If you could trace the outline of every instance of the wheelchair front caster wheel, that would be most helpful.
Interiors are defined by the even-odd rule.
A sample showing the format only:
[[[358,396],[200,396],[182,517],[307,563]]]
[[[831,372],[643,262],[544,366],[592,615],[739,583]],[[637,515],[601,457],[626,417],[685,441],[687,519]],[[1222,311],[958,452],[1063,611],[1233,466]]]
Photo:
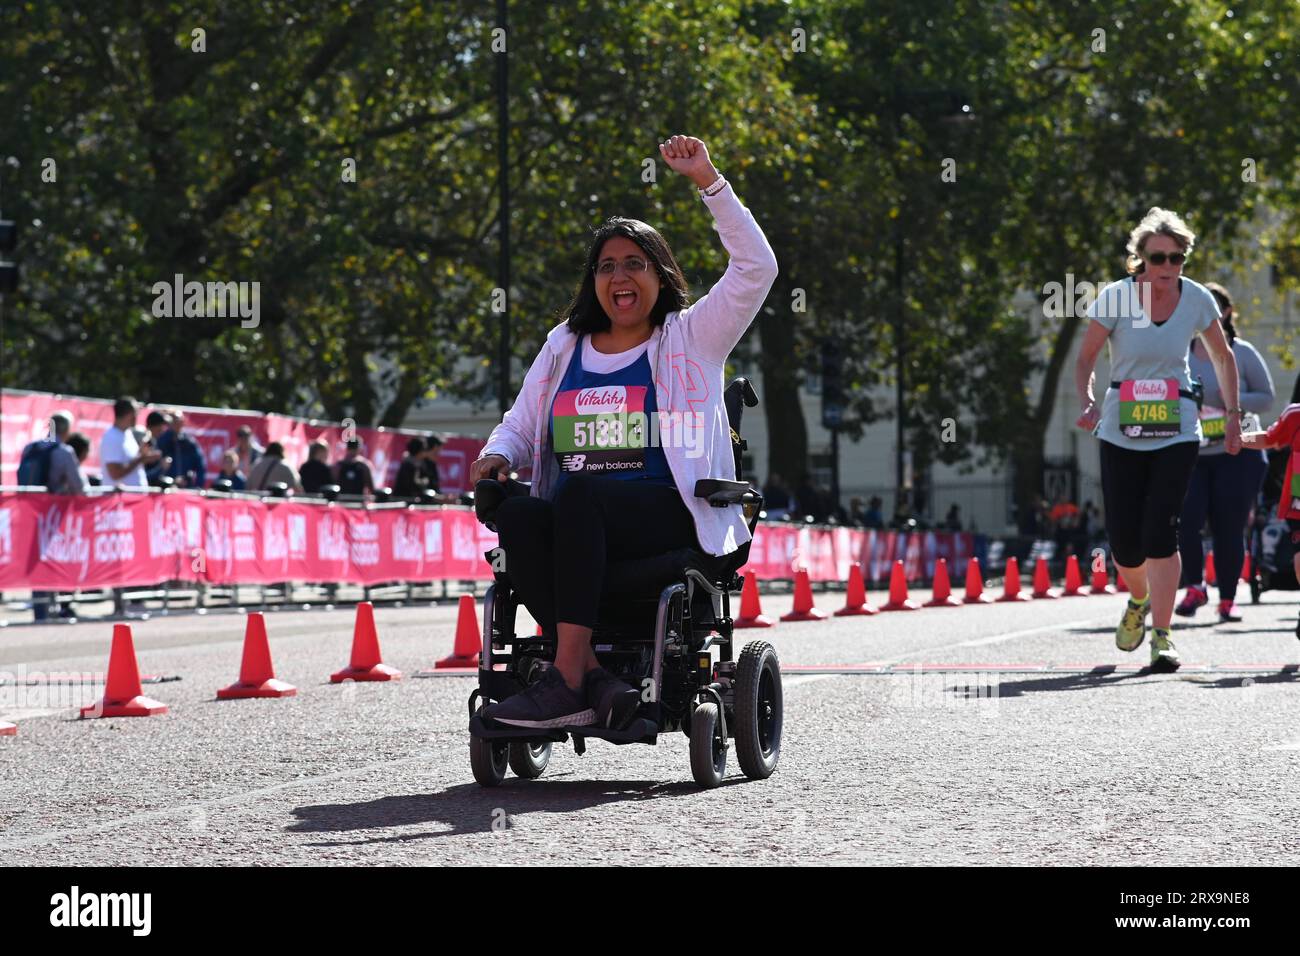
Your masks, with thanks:
[[[548,765],[552,752],[552,744],[549,742],[534,744],[524,741],[509,743],[508,764],[515,775],[524,779],[535,779],[541,776]]]
[[[690,719],[690,761],[694,779],[699,786],[706,789],[719,787],[725,773],[726,763],[726,741],[722,738],[717,703],[710,702],[702,704],[695,709]]]
[[[497,742],[471,736],[470,743],[471,766],[475,780],[483,787],[495,787],[500,785],[505,778],[509,756],[509,745],[504,742]]]

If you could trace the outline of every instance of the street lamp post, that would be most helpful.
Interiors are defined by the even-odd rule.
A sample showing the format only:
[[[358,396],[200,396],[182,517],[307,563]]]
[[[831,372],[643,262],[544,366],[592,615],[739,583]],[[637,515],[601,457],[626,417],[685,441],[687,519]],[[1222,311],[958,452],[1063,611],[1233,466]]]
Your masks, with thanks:
[[[500,316],[498,354],[498,400],[500,413],[504,415],[509,403],[510,376],[509,263],[509,224],[508,145],[509,120],[508,111],[508,61],[507,0],[497,0],[497,24],[506,40],[506,46],[497,55],[496,74],[499,140],[499,227],[500,231],[498,285],[503,294],[503,308]]]

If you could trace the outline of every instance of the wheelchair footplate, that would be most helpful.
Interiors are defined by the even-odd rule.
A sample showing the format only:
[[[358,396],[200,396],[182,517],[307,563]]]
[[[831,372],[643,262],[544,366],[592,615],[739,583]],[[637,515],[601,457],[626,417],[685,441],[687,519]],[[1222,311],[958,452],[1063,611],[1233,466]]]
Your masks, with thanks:
[[[564,743],[571,734],[575,738],[595,737],[616,744],[644,743],[653,744],[657,742],[658,726],[646,717],[635,717],[623,731],[591,725],[551,728],[516,727],[485,720],[474,706],[480,693],[477,689],[471,694],[469,702],[470,714],[469,729],[471,736],[483,739],[506,740],[524,740],[536,743],[547,742]]]

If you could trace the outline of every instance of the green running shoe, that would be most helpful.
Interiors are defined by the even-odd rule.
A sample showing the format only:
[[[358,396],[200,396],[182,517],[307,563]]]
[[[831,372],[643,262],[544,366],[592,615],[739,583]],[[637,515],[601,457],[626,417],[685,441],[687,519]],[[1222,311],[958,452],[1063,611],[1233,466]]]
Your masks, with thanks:
[[[1176,649],[1170,638],[1170,631],[1165,628],[1153,628],[1151,644],[1151,670],[1159,672],[1173,672],[1179,668],[1181,661]]]
[[[1145,618],[1150,608],[1150,599],[1149,595],[1141,602],[1136,602],[1130,598],[1116,633],[1116,646],[1122,651],[1131,652],[1137,649],[1144,640],[1146,632]]]

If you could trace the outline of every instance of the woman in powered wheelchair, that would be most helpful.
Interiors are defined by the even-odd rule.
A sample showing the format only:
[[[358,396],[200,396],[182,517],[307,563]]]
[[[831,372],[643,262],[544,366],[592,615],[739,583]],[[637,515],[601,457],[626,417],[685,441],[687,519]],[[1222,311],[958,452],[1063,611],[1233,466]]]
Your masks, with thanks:
[[[471,467],[477,516],[499,535],[500,548],[488,553],[495,579],[486,596],[479,685],[469,699],[472,769],[482,786],[501,784],[508,766],[525,779],[542,774],[554,744],[571,738],[580,755],[589,736],[617,743],[655,743],[659,732],[680,729],[689,736],[692,772],[702,787],[720,784],[729,740],[734,737],[742,772],[755,779],[773,772],[781,749],[782,695],[778,660],[770,644],[756,640],[733,658],[729,593],[738,589],[763,498],[740,478],[740,410],[758,399],[744,378],[722,388],[724,363],[761,306],[777,275],[777,262],[760,228],[713,165],[703,141],[675,135],[658,147],[668,167],[694,181],[730,256],[725,275],[697,303],[689,303],[685,278],[662,235],[641,221],[615,217],[597,228],[587,255],[586,270],[563,323],[550,331],[514,402]],[[515,634],[516,608],[523,603],[540,626],[541,634]],[[530,463],[532,485],[512,479],[510,471]]]

